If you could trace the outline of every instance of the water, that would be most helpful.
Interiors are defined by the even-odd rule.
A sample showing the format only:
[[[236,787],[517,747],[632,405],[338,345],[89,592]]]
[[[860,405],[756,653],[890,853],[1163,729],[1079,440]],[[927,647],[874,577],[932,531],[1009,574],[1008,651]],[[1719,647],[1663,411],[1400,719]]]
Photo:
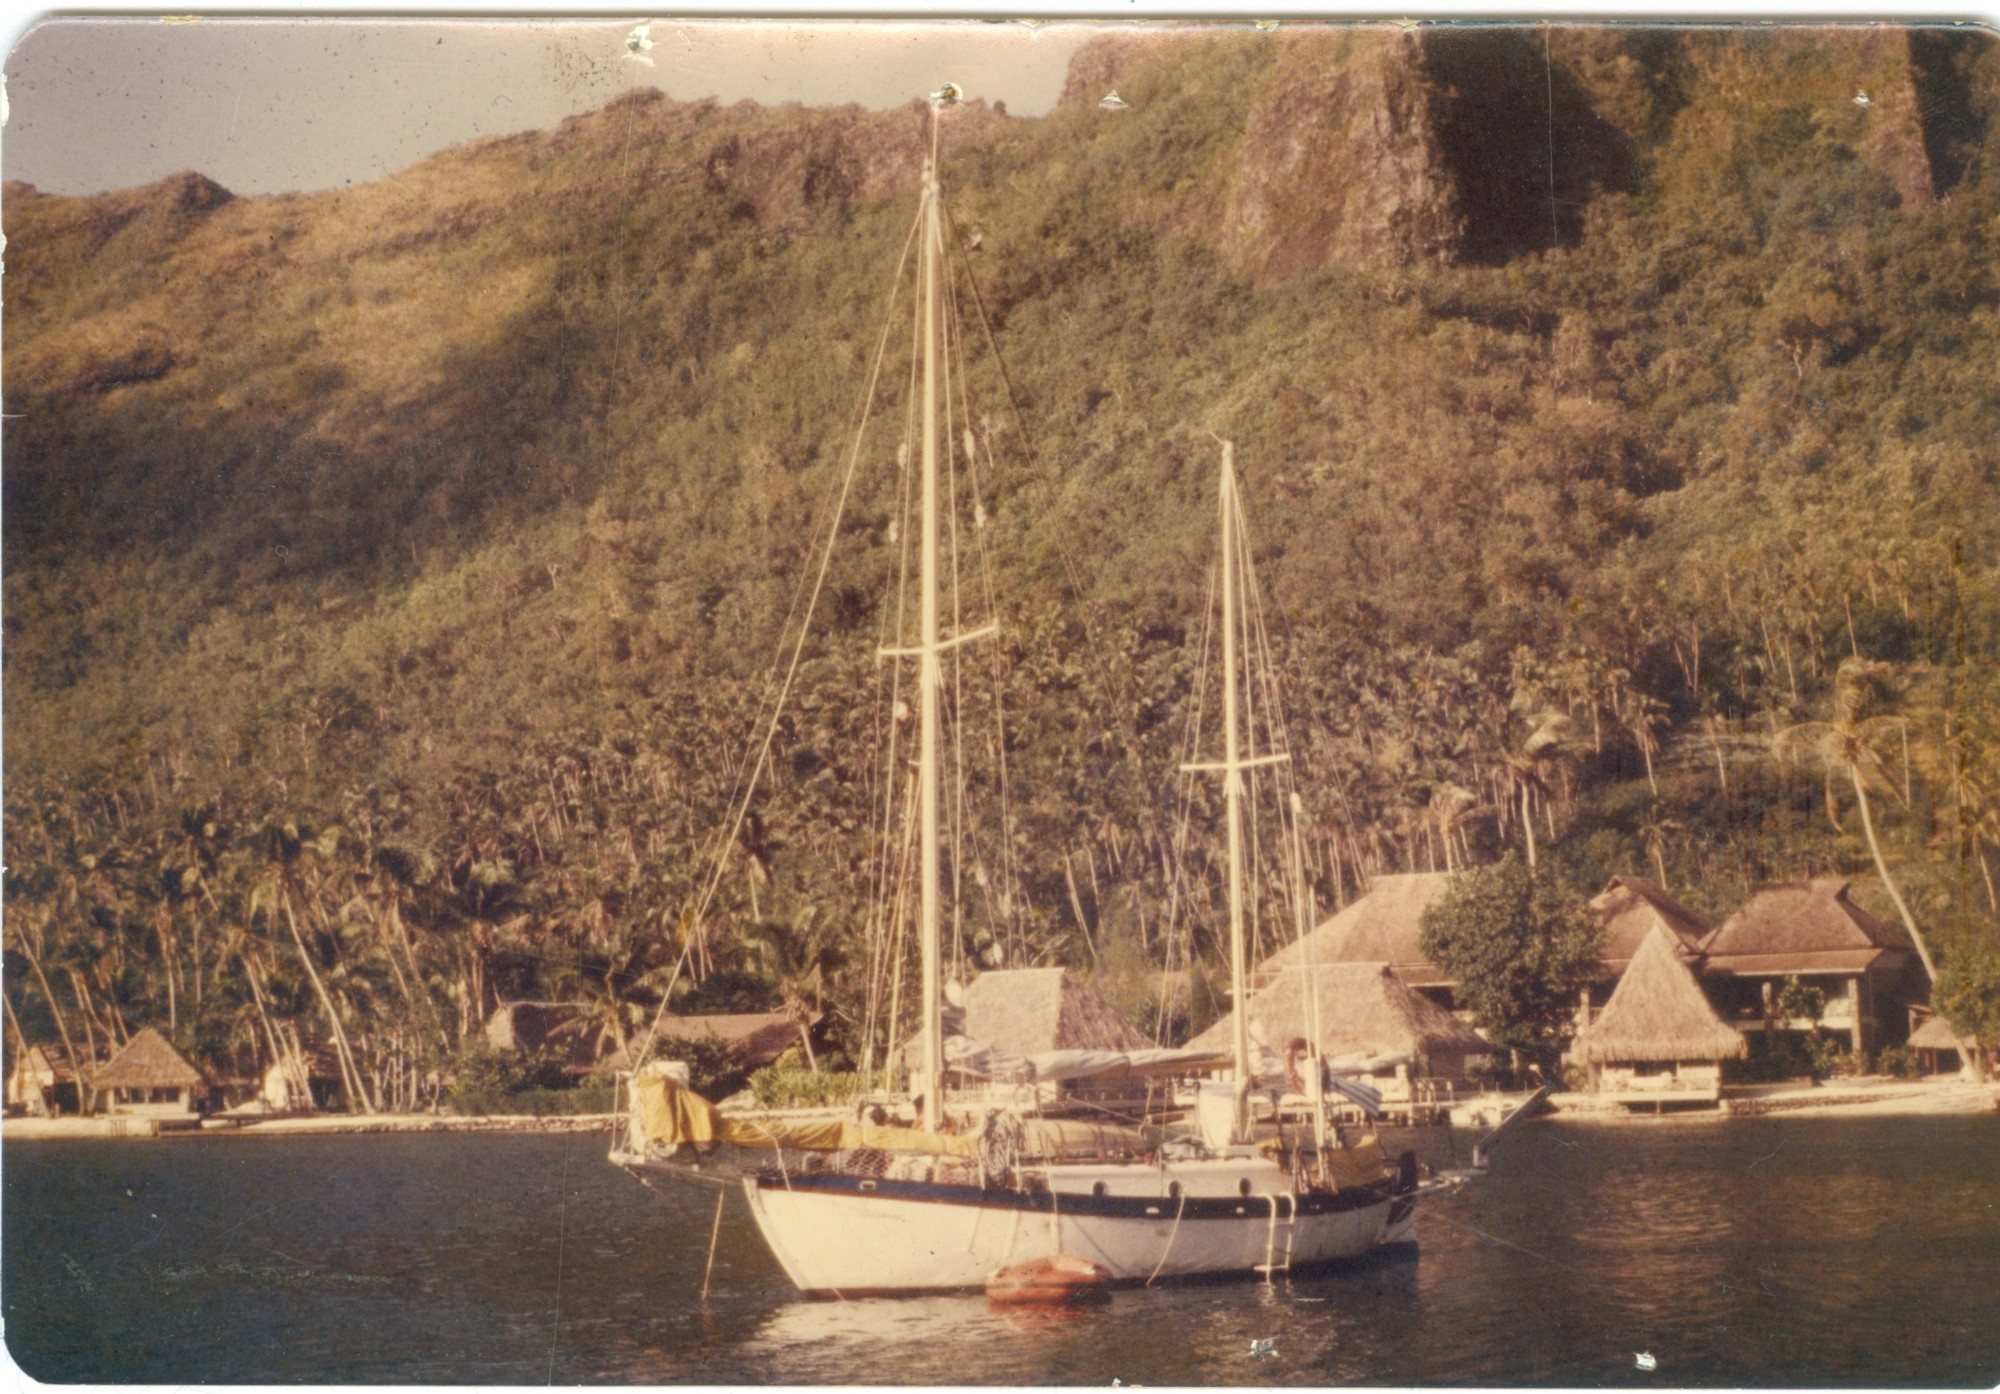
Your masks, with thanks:
[[[991,1308],[981,1296],[847,1303],[798,1301],[756,1237],[739,1194],[728,1194],[708,1302],[699,1300],[716,1192],[683,1184],[652,1193],[604,1162],[602,1136],[474,1134],[12,1143],[5,1150],[0,1292],[9,1352],[28,1373],[49,1381],[451,1383],[1375,1384],[1993,1386],[2000,1365],[2000,1115],[1863,1121],[1792,1118],[1537,1125],[1508,1140],[1488,1176],[1426,1211],[1421,1258],[1374,1261],[1271,1286],[1245,1281],[1116,1293],[1108,1306],[1059,1314]]]

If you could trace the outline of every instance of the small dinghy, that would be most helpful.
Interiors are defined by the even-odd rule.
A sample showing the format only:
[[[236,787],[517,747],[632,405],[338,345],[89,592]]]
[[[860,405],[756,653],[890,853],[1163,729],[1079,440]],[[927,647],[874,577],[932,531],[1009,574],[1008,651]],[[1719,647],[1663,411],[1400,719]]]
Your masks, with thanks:
[[[1032,1305],[1071,1304],[1108,1299],[1112,1277],[1111,1271],[1101,1264],[1066,1254],[1058,1254],[1006,1267],[994,1273],[987,1281],[985,1289],[990,1300],[1000,1303]]]

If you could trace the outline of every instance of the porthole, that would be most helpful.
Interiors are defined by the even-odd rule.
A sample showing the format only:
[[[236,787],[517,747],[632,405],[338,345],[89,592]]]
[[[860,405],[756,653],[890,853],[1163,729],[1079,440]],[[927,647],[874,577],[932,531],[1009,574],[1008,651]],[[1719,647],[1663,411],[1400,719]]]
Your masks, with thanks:
[[[1105,1181],[1099,1180],[1092,1185],[1092,1195],[1100,1197],[1107,1195],[1108,1191]]]
[[[1247,1178],[1243,1178],[1239,1180],[1239,1195],[1247,1198],[1251,1193],[1251,1181]]]
[[[1177,1181],[1170,1181],[1167,1190],[1167,1194],[1170,1199],[1179,1197],[1182,1191],[1181,1183]]]

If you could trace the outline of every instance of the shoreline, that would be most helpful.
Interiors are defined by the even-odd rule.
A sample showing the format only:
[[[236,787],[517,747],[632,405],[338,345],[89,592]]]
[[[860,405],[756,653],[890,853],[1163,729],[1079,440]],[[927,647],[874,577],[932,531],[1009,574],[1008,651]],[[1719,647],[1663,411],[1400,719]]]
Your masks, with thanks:
[[[194,1126],[166,1127],[156,1133],[138,1132],[123,1135],[134,1140],[164,1140],[181,1138],[461,1132],[560,1133],[609,1131],[620,1115],[606,1113],[562,1115],[337,1114],[243,1119],[209,1118]],[[0,1143],[61,1139],[114,1137],[106,1117],[92,1116],[55,1118],[9,1118],[0,1123]]]
[[[1541,1117],[1567,1122],[1608,1125],[1725,1119],[1785,1114],[1864,1118],[1890,1116],[1961,1115],[2000,1111],[2000,1082],[1981,1083],[1956,1079],[1909,1081],[1868,1077],[1811,1085],[1795,1083],[1741,1086],[1725,1091],[1720,1105],[1657,1114],[1645,1108],[1630,1109],[1607,1097],[1570,1093],[1553,1094]],[[577,1133],[610,1131],[621,1115],[601,1113],[565,1115],[336,1114],[242,1119],[211,1118],[194,1127],[182,1126],[123,1134],[134,1139],[462,1132]],[[107,1118],[95,1117],[9,1118],[0,1123],[0,1142],[113,1137]],[[1493,1124],[1480,1102],[1502,1115],[1527,1097],[1502,1095],[1461,1102],[1454,1126],[1473,1131]]]
[[[1552,1095],[1544,1117],[1591,1124],[1655,1123],[1661,1120],[1710,1120],[1794,1114],[1841,1118],[1975,1114],[2000,1110],[2000,1082],[1975,1082],[1955,1078],[1909,1081],[1877,1076],[1831,1081],[1817,1085],[1794,1082],[1726,1088],[1719,1105],[1655,1113],[1647,1106],[1624,1107],[1613,1097],[1566,1093]]]

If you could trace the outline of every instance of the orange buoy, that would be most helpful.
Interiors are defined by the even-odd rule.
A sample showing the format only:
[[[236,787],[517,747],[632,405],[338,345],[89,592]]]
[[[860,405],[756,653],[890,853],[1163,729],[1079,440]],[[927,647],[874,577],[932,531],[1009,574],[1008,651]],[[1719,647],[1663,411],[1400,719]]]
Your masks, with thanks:
[[[1055,1255],[1010,1266],[997,1271],[987,1281],[985,1290],[991,1301],[1011,1304],[1069,1304],[1108,1299],[1112,1277],[1110,1271],[1101,1264],[1070,1255]]]

